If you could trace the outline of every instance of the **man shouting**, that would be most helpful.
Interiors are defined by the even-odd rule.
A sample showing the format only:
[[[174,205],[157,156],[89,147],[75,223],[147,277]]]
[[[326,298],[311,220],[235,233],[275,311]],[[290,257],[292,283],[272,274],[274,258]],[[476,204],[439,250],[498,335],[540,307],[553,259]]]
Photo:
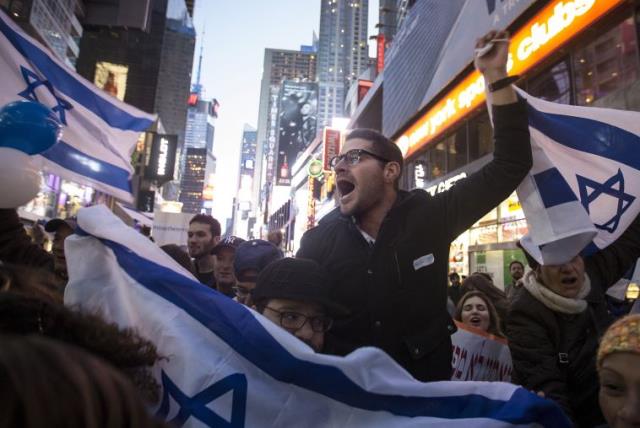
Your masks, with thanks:
[[[506,71],[508,52],[507,33],[493,31],[477,41],[476,47],[480,52],[492,39],[495,47],[475,60],[476,67],[483,75],[488,89],[494,125],[494,158],[489,164],[465,180],[459,182],[450,190],[432,197],[423,190],[403,191],[398,188],[403,166],[403,157],[398,147],[379,132],[357,128],[348,135],[340,153],[331,163],[336,175],[339,208],[322,219],[317,227],[306,232],[302,239],[298,257],[310,258],[323,265],[336,281],[331,293],[334,302],[349,309],[351,315],[336,320],[327,338],[327,348],[337,353],[347,353],[361,346],[375,346],[383,349],[416,378],[423,381],[448,380],[451,374],[451,333],[456,330],[446,309],[447,297],[447,266],[450,242],[490,210],[507,198],[529,171],[532,162],[525,102],[518,101]]]

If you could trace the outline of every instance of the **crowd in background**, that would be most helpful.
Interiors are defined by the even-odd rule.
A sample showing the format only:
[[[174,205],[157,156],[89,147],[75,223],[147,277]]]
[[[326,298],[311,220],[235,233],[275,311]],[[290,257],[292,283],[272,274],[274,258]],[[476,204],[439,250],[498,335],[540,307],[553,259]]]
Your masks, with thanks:
[[[464,279],[448,270],[449,242],[510,194],[532,166],[525,102],[517,98],[506,73],[508,46],[502,42],[491,55],[479,55],[475,65],[488,83],[494,128],[495,158],[480,170],[445,193],[432,197],[422,190],[404,191],[397,186],[403,167],[403,155],[395,144],[377,131],[362,129],[352,131],[331,164],[336,176],[338,207],[304,235],[296,258],[284,257],[280,244],[283,238],[274,232],[267,240],[222,236],[220,223],[210,215],[194,215],[189,225],[186,251],[178,245],[166,245],[161,248],[198,282],[228,297],[230,305],[246,305],[307,344],[316,352],[343,356],[363,346],[379,347],[420,382],[451,380],[453,318],[470,328],[507,340],[513,363],[513,382],[558,403],[577,426],[640,426],[640,315],[626,315],[630,307],[605,295],[640,257],[640,220],[636,220],[616,242],[588,257],[568,253],[568,263],[542,266],[524,249],[528,267],[516,260],[510,264],[511,283],[494,284],[490,273],[475,272]],[[134,331],[105,322],[100,314],[88,314],[62,304],[70,263],[65,254],[64,241],[78,230],[76,218],[52,219],[44,227],[53,236],[52,252],[46,251],[37,235],[28,236],[15,209],[1,209],[0,218],[0,427],[143,427],[164,426],[147,412],[148,407],[158,402],[161,388],[150,369],[167,356],[159,354],[155,345]],[[477,42],[480,49],[493,40],[507,40],[508,34],[494,31]]]

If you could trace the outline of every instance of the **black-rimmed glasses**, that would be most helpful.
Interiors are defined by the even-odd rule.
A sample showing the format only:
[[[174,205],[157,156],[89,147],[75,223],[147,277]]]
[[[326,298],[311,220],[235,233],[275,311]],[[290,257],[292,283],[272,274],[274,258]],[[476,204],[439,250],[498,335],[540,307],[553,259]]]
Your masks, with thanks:
[[[340,155],[334,156],[330,161],[330,166],[333,170],[341,160],[345,160],[348,165],[353,166],[359,163],[361,159],[362,155],[367,155],[373,158],[385,163],[390,162],[390,160],[384,158],[376,154],[363,149],[352,149],[345,153]]]
[[[295,331],[300,329],[309,321],[311,327],[314,332],[325,332],[329,330],[333,323],[332,319],[323,315],[319,316],[309,317],[303,314],[291,311],[280,311],[267,306],[265,308],[279,314],[280,318],[280,324],[283,328]]]

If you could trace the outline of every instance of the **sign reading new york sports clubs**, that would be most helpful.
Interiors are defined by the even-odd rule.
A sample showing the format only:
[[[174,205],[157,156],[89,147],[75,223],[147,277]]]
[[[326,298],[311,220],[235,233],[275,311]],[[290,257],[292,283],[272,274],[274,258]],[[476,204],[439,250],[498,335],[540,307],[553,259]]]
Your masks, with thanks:
[[[340,130],[336,129],[326,128],[324,129],[323,144],[323,171],[331,171],[330,161],[334,156],[338,155],[340,150],[341,134]]]
[[[514,33],[511,40],[507,71],[512,75],[522,74],[528,71],[598,20],[619,6],[625,3],[624,0],[555,0],[550,2],[525,24]],[[464,79],[449,91],[440,96],[435,104],[412,124],[396,141],[406,158],[439,136],[485,101],[485,85],[483,77],[476,69],[468,74]]]

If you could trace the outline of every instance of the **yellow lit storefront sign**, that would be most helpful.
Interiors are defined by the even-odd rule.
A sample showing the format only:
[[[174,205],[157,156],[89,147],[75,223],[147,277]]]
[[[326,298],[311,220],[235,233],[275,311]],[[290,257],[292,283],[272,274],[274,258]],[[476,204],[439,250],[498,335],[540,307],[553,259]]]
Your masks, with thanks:
[[[602,16],[624,2],[624,0],[555,0],[545,7],[532,19],[513,35],[509,55],[508,71],[511,75],[523,73],[527,71]],[[478,71],[474,70],[396,140],[406,158],[439,135],[475,108],[485,101],[485,88],[484,79]]]

